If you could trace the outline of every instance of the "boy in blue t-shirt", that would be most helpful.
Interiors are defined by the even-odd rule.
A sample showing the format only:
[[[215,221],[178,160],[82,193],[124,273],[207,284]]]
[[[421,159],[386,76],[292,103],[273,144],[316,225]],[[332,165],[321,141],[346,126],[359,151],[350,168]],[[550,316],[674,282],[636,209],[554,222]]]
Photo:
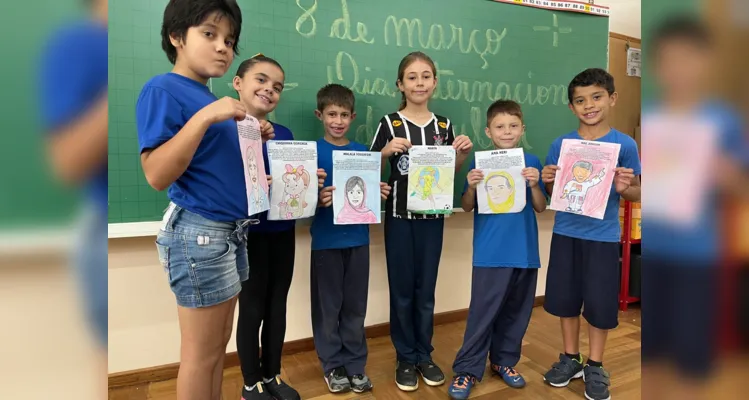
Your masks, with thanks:
[[[519,388],[525,385],[524,379],[514,368],[520,358],[522,340],[529,323],[534,301],[538,270],[540,266],[537,223],[534,211],[543,212],[546,208],[546,190],[538,183],[542,164],[535,155],[524,153],[526,167],[521,173],[528,183],[522,182],[527,200],[525,208],[517,213],[493,214],[479,214],[476,205],[476,185],[489,185],[489,181],[485,182],[482,171],[475,168],[475,160],[468,174],[462,199],[462,208],[467,212],[474,210],[473,267],[471,300],[463,345],[456,357],[453,368],[456,374],[447,393],[454,399],[467,399],[476,380],[482,380],[488,353],[491,363],[491,370],[512,387]],[[525,130],[521,108],[518,103],[508,100],[498,100],[491,105],[487,112],[486,134],[493,142],[495,149],[509,149],[516,148]]]
[[[329,389],[333,394],[352,390],[358,393],[371,390],[372,384],[364,372],[367,356],[367,350],[364,323],[367,307],[369,272],[369,228],[367,224],[335,225],[333,219],[332,198],[334,190],[348,190],[332,187],[333,150],[368,151],[367,146],[347,140],[346,134],[355,116],[355,99],[352,90],[337,84],[328,84],[318,91],[316,115],[323,125],[325,136],[317,141],[318,155],[318,166],[327,173],[323,189],[319,193],[319,206],[311,227],[312,244],[311,265],[311,312],[314,344],[324,372],[324,377]],[[391,188],[386,183],[380,183],[381,198],[386,199]]]
[[[574,139],[621,144],[616,172],[603,220],[565,212],[556,212],[550,252],[544,307],[547,312],[561,318],[564,348],[559,360],[544,376],[545,381],[556,387],[566,387],[571,379],[584,377],[586,398],[590,400],[609,400],[609,374],[603,368],[602,361],[608,331],[618,325],[619,262],[619,244],[621,235],[618,214],[620,197],[633,202],[640,201],[640,181],[641,167],[636,143],[631,137],[612,128],[608,120],[610,109],[615,105],[617,96],[612,75],[601,69],[594,68],[583,71],[572,80],[568,88],[569,107],[580,121],[578,130],[559,137],[551,144],[542,173],[542,179],[550,196],[559,195],[552,192],[563,139]],[[583,308],[583,316],[589,324],[590,351],[588,360],[584,365],[579,352],[579,316]]]

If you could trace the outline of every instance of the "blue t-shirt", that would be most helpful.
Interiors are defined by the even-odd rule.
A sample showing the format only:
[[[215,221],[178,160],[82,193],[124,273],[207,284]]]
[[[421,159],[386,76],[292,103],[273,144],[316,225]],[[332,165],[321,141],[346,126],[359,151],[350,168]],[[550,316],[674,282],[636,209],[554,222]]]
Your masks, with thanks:
[[[181,207],[211,220],[221,222],[231,222],[249,218],[243,165],[240,149],[236,122],[232,119],[209,126],[187,169],[168,189],[168,196],[173,202]],[[217,99],[204,84],[174,73],[169,73],[153,77],[144,86],[137,101],[136,108],[136,119],[140,152],[158,147],[176,135],[197,112]]]
[[[249,232],[280,232],[295,228],[295,220],[279,220],[269,221],[267,217],[268,212],[266,211],[252,217],[254,219],[258,219],[260,223],[256,224],[250,225],[248,229]],[[275,136],[273,140],[294,140],[292,132],[286,127],[277,123],[273,123]],[[266,143],[263,143],[263,155],[266,174],[269,174],[270,169]]]
[[[680,265],[713,265],[720,259],[720,218],[719,204],[716,191],[708,194],[701,210],[698,211],[698,217],[693,227],[676,226],[648,218],[643,218],[642,226],[643,236],[642,252],[644,256],[678,261]],[[725,105],[715,102],[708,102],[695,112],[720,127],[716,131],[719,136],[717,140],[721,156],[732,160],[745,168],[749,167],[749,146],[744,136],[743,123],[741,119],[735,112]],[[652,112],[660,112],[659,108],[655,108]]]
[[[333,206],[325,207],[318,207],[310,231],[312,238],[312,250],[341,249],[369,245],[369,228],[368,224],[350,225],[335,225],[333,217]],[[332,186],[333,176],[333,150],[354,151],[368,151],[367,147],[354,141],[344,146],[336,146],[320,138],[317,142],[318,160],[318,167],[323,169],[328,173],[323,187]],[[337,191],[345,190],[345,188],[337,187]]]
[[[108,81],[108,58],[107,25],[93,21],[83,21],[59,30],[51,37],[48,45],[42,53],[39,90],[40,88],[41,110],[40,114],[44,131],[51,134],[85,114],[98,100],[106,96]],[[108,205],[108,183],[107,166],[104,162],[95,173],[91,176],[86,184],[86,190],[90,199],[100,211],[106,213]]]
[[[604,216],[602,220],[566,212],[556,212],[553,233],[580,239],[605,242],[619,242],[621,238],[621,230],[619,222],[619,211],[620,195],[616,192],[614,183],[612,183],[609,197]],[[641,175],[641,165],[637,145],[633,138],[615,129],[611,129],[606,135],[596,140],[597,142],[617,143],[621,144],[617,167],[632,168],[635,176]],[[545,164],[550,165],[557,165],[563,140],[568,139],[584,140],[576,130],[556,139],[550,147]],[[555,192],[551,195],[560,195]]]
[[[532,189],[523,182],[526,190],[526,206],[521,212],[501,214],[479,214],[477,205],[474,212],[473,261],[473,266],[480,267],[541,268],[539,253],[537,220],[532,203]],[[524,153],[526,167],[533,167],[541,171],[542,167],[540,160],[534,154]],[[544,194],[546,194],[543,183],[539,181],[539,186]],[[471,164],[469,171],[475,168],[475,159]],[[464,188],[464,194],[468,187],[467,179]]]

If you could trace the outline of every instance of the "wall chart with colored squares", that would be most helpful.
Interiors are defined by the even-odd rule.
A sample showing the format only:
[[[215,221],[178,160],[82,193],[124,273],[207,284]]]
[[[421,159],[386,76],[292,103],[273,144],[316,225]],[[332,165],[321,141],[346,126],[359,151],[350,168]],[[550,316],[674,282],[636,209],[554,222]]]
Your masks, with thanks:
[[[496,1],[463,0],[457,8],[453,0],[431,0],[428,13],[423,8],[407,7],[400,0],[358,1],[287,0],[283,1],[238,0],[241,9],[252,10],[252,17],[244,18],[240,46],[244,51],[229,70],[233,72],[244,57],[259,52],[276,59],[285,67],[286,79],[283,99],[271,118],[293,130],[296,140],[315,140],[322,137],[322,131],[314,116],[315,92],[326,83],[340,83],[355,91],[357,116],[349,134],[351,139],[366,145],[371,143],[379,118],[397,108],[401,96],[395,85],[398,63],[405,54],[417,50],[424,51],[434,59],[438,68],[438,81],[430,107],[433,112],[450,117],[457,134],[464,133],[471,137],[475,150],[487,150],[493,146],[484,133],[486,107],[496,99],[509,98],[522,103],[527,127],[522,143],[523,149],[543,159],[552,140],[561,132],[574,129],[578,123],[568,109],[566,85],[577,72],[590,67],[607,67],[608,16],[521,6]],[[109,164],[109,223],[159,221],[168,202],[165,192],[157,192],[148,186],[140,166],[134,116],[135,101],[142,86],[151,76],[169,71],[171,66],[159,47],[161,16],[167,0],[111,1],[109,23],[110,135]],[[230,86],[232,73],[208,83],[215,96],[237,96]],[[469,162],[455,176],[456,185],[464,183]],[[454,206],[459,207],[461,190],[454,190]]]

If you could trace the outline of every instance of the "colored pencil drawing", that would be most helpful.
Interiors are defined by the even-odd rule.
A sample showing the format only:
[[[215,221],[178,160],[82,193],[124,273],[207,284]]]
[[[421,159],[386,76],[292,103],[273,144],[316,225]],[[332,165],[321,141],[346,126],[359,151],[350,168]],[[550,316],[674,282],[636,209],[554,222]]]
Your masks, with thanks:
[[[606,171],[603,167],[596,176],[590,177],[593,173],[593,164],[588,161],[579,161],[575,162],[572,168],[572,179],[565,184],[561,198],[568,200],[568,207],[564,210],[578,214],[582,214],[583,205],[587,194],[590,188],[601,183]]]
[[[345,182],[344,203],[340,209],[336,218],[336,224],[371,224],[379,222],[375,213],[367,207],[367,198],[368,190],[364,179],[358,176],[352,176]],[[376,189],[379,191],[379,187]]]
[[[487,175],[483,183],[486,193],[487,205],[493,213],[508,213],[514,207],[516,186],[513,177],[508,172],[502,171],[496,171]]]
[[[612,143],[566,139],[562,143],[558,165],[560,169],[557,172],[554,185],[550,208],[554,210],[600,219],[604,216],[609,198],[613,189],[614,171],[617,165],[620,147],[619,143]]]
[[[413,211],[442,211],[445,207],[445,198],[447,198],[448,208],[451,209],[452,199],[452,183],[449,177],[449,167],[437,167],[428,166],[414,168],[410,171],[409,176],[413,174],[416,178],[409,178],[409,195],[419,206]]]
[[[278,203],[281,219],[299,219],[304,213],[304,209],[308,205],[305,200],[305,196],[310,184],[310,174],[305,170],[303,164],[295,167],[287,163],[285,167],[286,171],[281,178],[284,186],[284,190],[282,200]]]
[[[260,171],[258,160],[258,153],[262,158],[262,153],[260,153],[260,148],[256,146],[251,145],[246,148],[246,155],[247,176],[251,185],[248,188],[248,204],[251,211],[255,211],[250,215],[270,209],[268,194],[268,188],[267,179],[264,173],[261,176]]]

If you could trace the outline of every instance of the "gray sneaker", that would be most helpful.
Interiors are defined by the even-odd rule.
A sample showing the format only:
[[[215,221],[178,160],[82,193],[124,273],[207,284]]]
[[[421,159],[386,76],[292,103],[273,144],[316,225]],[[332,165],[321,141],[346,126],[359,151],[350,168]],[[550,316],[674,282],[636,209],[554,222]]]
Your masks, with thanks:
[[[351,383],[350,383],[345,370],[343,367],[340,367],[335,369],[329,373],[324,377],[329,389],[330,393],[340,393],[347,392],[351,390]]]
[[[356,393],[362,393],[366,391],[372,390],[373,385],[370,379],[365,375],[355,375],[350,378],[350,382],[352,390]]]
[[[582,360],[576,360],[571,358],[564,354],[560,354],[559,359],[560,361],[553,364],[552,368],[544,375],[544,380],[552,386],[557,387],[566,387],[572,379],[575,379],[583,377],[583,369]]]
[[[585,397],[589,400],[610,400],[611,398],[609,391],[610,381],[610,376],[603,368],[586,365],[583,370],[584,372],[583,379],[585,383]]]

